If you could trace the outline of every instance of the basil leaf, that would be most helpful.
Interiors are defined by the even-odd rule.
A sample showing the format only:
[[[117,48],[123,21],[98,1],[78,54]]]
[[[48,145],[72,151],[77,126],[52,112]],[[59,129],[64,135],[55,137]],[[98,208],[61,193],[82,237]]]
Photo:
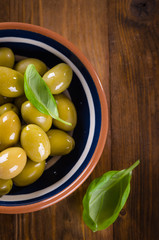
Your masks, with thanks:
[[[49,88],[45,82],[41,77],[39,73],[37,72],[35,67],[33,64],[29,64],[25,72],[24,77],[24,88],[25,94],[28,99],[39,111],[43,113],[51,116],[55,119],[60,121],[64,123],[64,124],[71,125],[71,123],[69,123],[59,118],[59,116],[56,102]]]
[[[119,171],[110,171],[106,173],[100,177],[92,181],[88,188],[83,200],[83,208],[84,206],[83,215],[83,220],[91,230],[95,232],[101,230],[105,229],[111,225],[117,218],[121,210],[125,204],[130,192],[130,182],[133,169],[140,163],[138,159],[132,166],[127,169]]]

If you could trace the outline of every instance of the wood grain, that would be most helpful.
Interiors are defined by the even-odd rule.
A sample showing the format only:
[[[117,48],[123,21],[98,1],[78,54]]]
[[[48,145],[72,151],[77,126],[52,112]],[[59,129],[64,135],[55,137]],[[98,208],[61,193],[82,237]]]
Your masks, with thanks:
[[[107,98],[109,109],[109,129],[107,141],[105,148],[98,164],[93,172],[83,185],[67,198],[53,206],[43,210],[34,213],[14,215],[8,215],[0,214],[0,240],[33,240],[38,239],[57,240],[68,240],[72,239],[83,240],[103,240],[107,239],[112,240],[154,240],[158,239],[157,229],[159,206],[158,198],[159,188],[158,162],[159,156],[158,144],[159,134],[159,37],[159,16],[158,12],[159,6],[159,0],[153,0],[149,1],[143,0],[99,0],[46,0],[6,0],[0,2],[0,22],[9,21],[13,21],[30,23],[42,26],[54,31],[62,35],[74,44],[81,50],[91,63],[97,72],[103,85]],[[95,178],[112,169],[117,170],[125,168],[138,159],[141,159],[141,164],[133,173],[131,185],[131,194],[119,217],[114,225],[105,230],[100,232],[92,233],[84,223],[82,219],[82,199],[90,182]]]
[[[159,40],[158,29],[159,16],[157,10],[157,2],[150,5],[150,1],[117,1],[113,0],[108,7],[109,11],[109,40],[110,62],[111,116],[111,122],[112,130],[111,134],[112,150],[112,156],[111,160],[113,169],[118,169],[126,167],[133,163],[137,159],[141,160],[140,167],[133,172],[132,188],[129,200],[124,208],[124,215],[120,216],[114,226],[114,239],[134,239],[138,240],[142,239],[146,240],[153,239],[157,239],[157,205],[158,173],[157,163],[158,159],[158,148],[157,143],[159,117],[157,117],[158,113],[158,109],[159,83],[158,78],[159,70],[157,66],[159,65],[159,55],[157,43]]]

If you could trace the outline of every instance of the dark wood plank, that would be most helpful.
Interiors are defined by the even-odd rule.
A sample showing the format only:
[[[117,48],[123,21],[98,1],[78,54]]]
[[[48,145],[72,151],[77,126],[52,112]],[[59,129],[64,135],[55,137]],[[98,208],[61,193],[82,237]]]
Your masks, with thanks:
[[[10,11],[9,4],[9,0],[5,0],[7,1],[1,1],[0,4],[0,9],[1,7],[0,14],[1,12],[0,17],[0,22],[4,22],[9,21]]]
[[[17,226],[16,215],[12,215],[0,214],[0,239],[7,240],[12,239],[13,239],[13,240],[18,238],[16,238]]]
[[[159,182],[157,162],[159,158],[158,143],[159,130],[158,126],[159,122],[159,83],[158,79],[159,71],[159,41],[158,26],[159,20],[158,9],[159,1],[124,1],[120,0],[118,1],[112,0],[109,4],[108,10],[109,14],[109,39],[110,61],[111,105],[111,119],[112,133],[111,137],[112,145],[112,169],[121,169],[127,167],[139,158],[141,160],[141,164],[133,173],[132,185],[130,197],[120,216],[114,225],[114,240],[125,240],[129,239],[142,240],[158,239],[157,231],[158,217],[159,210],[157,200],[159,188]]]

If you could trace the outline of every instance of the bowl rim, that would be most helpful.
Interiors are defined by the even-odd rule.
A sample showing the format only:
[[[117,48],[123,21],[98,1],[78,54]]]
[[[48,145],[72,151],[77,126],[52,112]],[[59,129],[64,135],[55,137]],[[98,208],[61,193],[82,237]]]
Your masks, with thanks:
[[[14,214],[21,213],[26,213],[41,210],[54,204],[60,201],[75,191],[88,177],[92,172],[99,160],[104,148],[107,136],[108,130],[108,107],[106,98],[105,93],[99,78],[92,65],[79,49],[73,44],[65,38],[57,33],[53,31],[43,27],[36,25],[27,23],[15,22],[0,22],[0,30],[7,30],[12,29],[25,30],[30,32],[34,32],[45,36],[55,40],[63,45],[76,55],[85,66],[89,72],[95,84],[98,93],[101,106],[101,126],[100,133],[97,145],[92,157],[86,168],[83,171],[69,186],[59,193],[42,201],[31,204],[26,205],[9,207],[5,206],[0,206],[0,213]]]

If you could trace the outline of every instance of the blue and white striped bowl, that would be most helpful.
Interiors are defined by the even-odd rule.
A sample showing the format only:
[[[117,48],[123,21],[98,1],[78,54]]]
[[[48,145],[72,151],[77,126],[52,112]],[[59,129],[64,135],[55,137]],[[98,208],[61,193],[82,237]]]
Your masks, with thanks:
[[[39,180],[32,184],[26,187],[13,187],[12,191],[7,195],[0,198],[0,213],[23,213],[36,211],[49,206],[61,200],[78,188],[91,173],[98,161],[103,150],[107,134],[108,126],[108,113],[106,100],[104,91],[98,78],[90,63],[77,48],[65,39],[57,34],[51,31],[41,27],[29,24],[19,23],[0,23],[0,47],[8,47],[12,49],[17,58],[31,57],[41,59],[50,68],[59,63],[64,62],[70,65],[74,73],[72,82],[68,90],[71,98],[76,108],[78,119],[77,125],[73,133],[76,145],[74,150],[69,155],[58,158],[48,159],[47,168]]]

